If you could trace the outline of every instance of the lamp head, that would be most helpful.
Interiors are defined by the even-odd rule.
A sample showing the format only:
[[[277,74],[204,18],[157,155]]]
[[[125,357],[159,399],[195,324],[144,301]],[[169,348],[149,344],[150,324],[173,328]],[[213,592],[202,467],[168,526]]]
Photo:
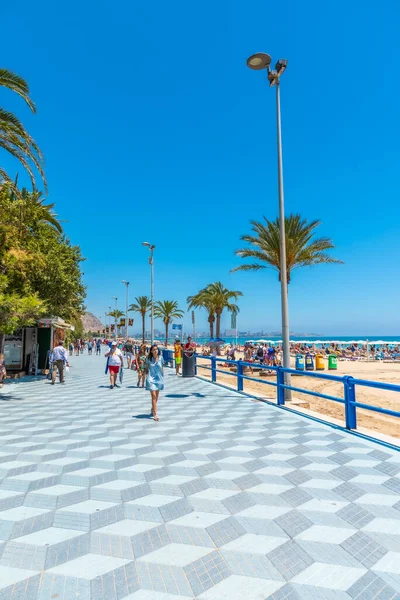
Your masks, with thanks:
[[[250,56],[247,60],[247,66],[253,70],[257,70],[268,69],[271,62],[271,56],[265,53],[257,53]]]
[[[278,76],[281,76],[287,67],[288,61],[287,59],[279,59],[276,64],[275,68]]]
[[[150,247],[150,243],[148,242],[142,242],[142,245],[145,246]]]

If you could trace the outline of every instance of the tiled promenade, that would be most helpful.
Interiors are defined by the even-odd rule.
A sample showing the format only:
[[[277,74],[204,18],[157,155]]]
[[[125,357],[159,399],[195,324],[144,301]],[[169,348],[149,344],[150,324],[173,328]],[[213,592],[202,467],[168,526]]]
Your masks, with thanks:
[[[44,380],[13,384],[0,398],[0,600],[180,600],[187,598],[206,600],[400,600],[400,454],[390,450],[198,380],[177,378],[167,370],[166,389],[160,399],[158,424],[149,419],[149,394],[135,388],[136,374],[126,371],[122,389],[108,390],[103,357],[74,357],[66,386],[52,386]]]

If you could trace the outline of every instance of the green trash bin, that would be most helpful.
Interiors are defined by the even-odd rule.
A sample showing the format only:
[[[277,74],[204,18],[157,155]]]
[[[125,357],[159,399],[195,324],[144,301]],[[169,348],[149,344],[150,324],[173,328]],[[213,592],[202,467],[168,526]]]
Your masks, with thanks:
[[[337,356],[332,354],[330,354],[328,360],[328,370],[337,370]]]

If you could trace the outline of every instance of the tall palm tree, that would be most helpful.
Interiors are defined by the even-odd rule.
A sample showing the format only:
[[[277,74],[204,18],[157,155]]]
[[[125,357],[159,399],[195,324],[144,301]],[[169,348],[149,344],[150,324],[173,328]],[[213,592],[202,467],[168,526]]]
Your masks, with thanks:
[[[151,300],[146,296],[140,296],[135,298],[135,303],[130,306],[128,310],[131,312],[137,312],[141,314],[142,320],[142,341],[145,342],[145,320],[146,314],[151,308]]]
[[[188,311],[194,308],[203,308],[207,311],[208,315],[208,320],[210,331],[210,338],[212,339],[214,336],[215,310],[215,308],[212,302],[210,297],[207,293],[206,288],[204,288],[194,295],[187,298],[188,306]]]
[[[314,238],[315,231],[322,222],[317,220],[309,222],[298,214],[290,214],[285,220],[286,258],[287,280],[290,284],[292,271],[296,268],[310,266],[322,263],[343,263],[339,260],[331,257],[325,252],[334,248],[331,238]],[[281,277],[280,266],[280,221],[279,217],[274,221],[269,221],[264,217],[265,223],[251,221],[253,235],[241,235],[241,240],[248,242],[250,246],[236,250],[235,254],[243,258],[255,259],[256,262],[240,265],[231,271],[247,271],[271,268],[278,271],[279,281]]]
[[[231,313],[236,315],[239,311],[237,304],[232,303],[232,300],[236,300],[243,295],[241,291],[235,291],[225,288],[221,282],[214,282],[216,283],[209,284],[206,289],[210,297],[210,301],[214,306],[216,318],[216,336],[218,339],[221,335],[221,316],[225,308]]]
[[[175,318],[182,318],[184,314],[183,310],[178,309],[178,301],[167,301],[159,301],[155,303],[154,310],[154,314],[156,318],[162,319],[165,326],[166,337],[165,342],[166,347],[168,343],[168,334],[169,326]]]
[[[206,309],[209,314],[208,320],[210,327],[210,337],[214,338],[214,321],[216,324],[216,337],[220,337],[221,331],[221,318],[224,308],[236,315],[239,311],[239,307],[230,301],[235,300],[244,294],[239,291],[232,291],[225,288],[221,282],[216,282],[212,284],[209,284],[195,295],[188,297],[189,309],[195,307],[201,307]]]
[[[21,163],[28,173],[31,179],[33,187],[36,185],[33,167],[37,168],[46,188],[46,181],[43,169],[43,157],[39,148],[34,140],[26,130],[18,118],[12,113],[0,107],[0,148],[4,149],[17,159]],[[22,78],[6,69],[0,69],[0,86],[5,87],[13,91],[22,97],[31,110],[35,113],[36,109],[30,95],[28,84]],[[0,167],[0,178],[6,182],[11,183],[11,179],[6,170]]]

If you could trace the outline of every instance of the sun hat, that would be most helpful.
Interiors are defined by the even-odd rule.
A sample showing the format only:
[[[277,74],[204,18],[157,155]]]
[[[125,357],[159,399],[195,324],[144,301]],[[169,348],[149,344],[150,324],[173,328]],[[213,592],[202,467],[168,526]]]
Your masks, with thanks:
[[[117,346],[118,345],[116,341],[112,341],[112,346]]]

